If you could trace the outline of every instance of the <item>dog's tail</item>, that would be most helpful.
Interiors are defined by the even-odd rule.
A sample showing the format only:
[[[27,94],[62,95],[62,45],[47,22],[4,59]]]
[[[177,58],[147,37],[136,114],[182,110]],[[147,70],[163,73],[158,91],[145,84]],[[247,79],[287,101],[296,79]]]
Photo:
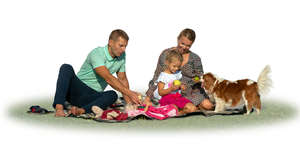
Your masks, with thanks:
[[[260,74],[257,81],[259,94],[261,95],[265,95],[269,92],[270,88],[271,86],[272,88],[272,81],[270,77],[269,76],[270,71],[271,73],[271,69],[269,65],[267,65]]]

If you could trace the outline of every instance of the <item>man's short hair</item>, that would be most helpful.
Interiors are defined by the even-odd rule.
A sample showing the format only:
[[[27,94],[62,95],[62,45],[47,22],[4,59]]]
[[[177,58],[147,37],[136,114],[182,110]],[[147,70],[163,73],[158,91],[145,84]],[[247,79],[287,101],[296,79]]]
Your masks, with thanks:
[[[126,32],[120,29],[115,29],[117,30],[113,30],[110,35],[109,38],[109,40],[117,41],[119,37],[120,37],[126,40],[127,42],[129,39],[129,38]]]
[[[179,40],[180,38],[184,36],[185,37],[187,37],[190,41],[194,42],[196,37],[196,35],[194,31],[194,30],[187,28],[183,30],[182,30],[177,39]]]

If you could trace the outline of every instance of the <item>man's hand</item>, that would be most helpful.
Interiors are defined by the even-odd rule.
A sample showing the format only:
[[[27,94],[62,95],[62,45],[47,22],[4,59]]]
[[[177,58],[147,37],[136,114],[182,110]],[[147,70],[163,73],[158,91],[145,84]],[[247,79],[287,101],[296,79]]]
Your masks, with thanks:
[[[140,104],[140,102],[138,98],[138,95],[134,92],[129,89],[129,86],[127,78],[125,72],[118,72],[117,74],[118,78],[114,77],[105,66],[101,66],[97,68],[95,68],[96,73],[100,76],[114,89],[122,93],[123,96],[126,102],[128,102],[128,98],[127,100],[128,97],[133,103]]]
[[[137,101],[133,101],[136,100],[136,96],[137,96],[140,102],[141,102],[141,99],[139,98],[140,94],[136,92],[130,90],[129,88],[129,84],[126,74],[126,72],[117,72],[117,75],[118,79],[125,88],[127,88],[130,92],[134,92],[132,93],[136,95],[131,95],[133,97],[130,97],[130,96],[123,93],[122,94],[124,98],[125,102],[131,104],[129,103],[141,104],[136,102]]]
[[[142,101],[140,100],[138,96],[139,96],[139,93],[133,91],[129,91],[128,95],[127,95],[134,104],[141,104]]]

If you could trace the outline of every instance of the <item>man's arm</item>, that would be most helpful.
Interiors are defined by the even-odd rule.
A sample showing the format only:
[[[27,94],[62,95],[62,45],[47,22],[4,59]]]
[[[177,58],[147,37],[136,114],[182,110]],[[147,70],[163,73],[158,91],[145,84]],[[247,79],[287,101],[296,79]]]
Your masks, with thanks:
[[[140,102],[137,94],[130,90],[129,91],[129,87],[124,86],[117,78],[113,76],[105,66],[101,66],[94,69],[96,73],[104,79],[111,87],[120,92],[126,96],[127,96],[135,103],[140,104]]]
[[[124,86],[125,87],[128,89],[129,89],[129,84],[126,74],[126,72],[117,72],[117,76],[119,80]],[[125,103],[131,103],[132,102],[129,97],[130,96],[125,95],[127,94],[122,93],[123,96],[125,101],[127,102]]]

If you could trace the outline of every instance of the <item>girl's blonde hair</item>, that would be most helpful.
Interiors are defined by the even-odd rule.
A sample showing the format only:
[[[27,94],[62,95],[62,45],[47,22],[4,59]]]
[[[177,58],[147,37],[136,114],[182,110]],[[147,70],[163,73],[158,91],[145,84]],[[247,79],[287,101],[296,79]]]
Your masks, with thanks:
[[[173,62],[175,60],[179,60],[177,61],[183,62],[183,58],[181,54],[175,50],[170,50],[172,51],[169,51],[167,55],[165,60],[170,63],[171,62]]]

